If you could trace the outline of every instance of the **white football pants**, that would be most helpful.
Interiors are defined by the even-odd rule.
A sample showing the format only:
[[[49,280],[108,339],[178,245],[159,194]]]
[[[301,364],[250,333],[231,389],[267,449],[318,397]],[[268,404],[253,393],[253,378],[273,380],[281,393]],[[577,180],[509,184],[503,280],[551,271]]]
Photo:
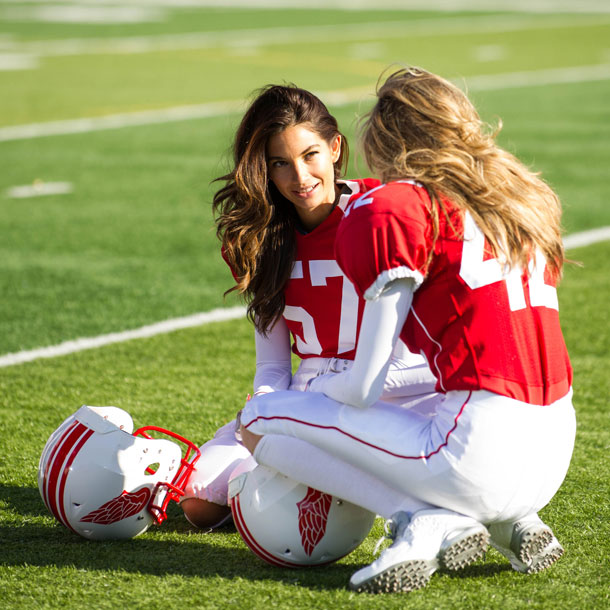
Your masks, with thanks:
[[[185,494],[182,499],[197,498],[224,505],[228,504],[227,494],[230,475],[244,460],[251,458],[249,451],[242,445],[236,434],[236,422],[233,420],[220,428],[213,437],[200,448],[202,453],[185,489]],[[427,365],[404,363],[397,361],[396,370],[391,378],[396,382],[389,385],[383,397],[405,407],[409,407],[424,415],[430,413],[431,397],[436,396],[431,392],[431,374]],[[352,361],[335,358],[311,358],[302,360],[292,378],[290,390],[302,393],[305,389],[308,381],[318,375],[341,372],[352,365]],[[402,384],[402,391],[394,386]],[[251,459],[251,468],[257,464]],[[413,395],[402,396],[407,391]]]
[[[575,433],[575,416],[570,393],[552,405],[534,406],[485,391],[461,391],[435,396],[432,416],[380,401],[366,410],[341,404],[320,393],[283,391],[259,396],[247,403],[241,415],[241,423],[250,431],[259,435],[285,435],[298,438],[376,478],[415,501],[413,510],[417,510],[422,502],[469,515],[484,523],[517,519],[543,508],[558,490],[567,472],[573,449]],[[317,487],[322,491],[333,494],[334,490],[327,471],[323,477],[325,488]],[[315,482],[315,472],[311,472],[310,485]]]

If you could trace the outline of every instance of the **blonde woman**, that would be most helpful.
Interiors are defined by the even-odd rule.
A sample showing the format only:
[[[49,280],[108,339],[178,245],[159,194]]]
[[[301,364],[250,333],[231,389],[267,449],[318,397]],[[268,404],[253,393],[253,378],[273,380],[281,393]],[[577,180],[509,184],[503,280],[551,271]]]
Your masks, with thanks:
[[[400,495],[392,507],[374,497],[361,505],[386,517],[393,544],[351,577],[350,586],[357,591],[409,591],[425,585],[435,569],[459,569],[481,556],[489,542],[509,559],[515,570],[531,574],[547,567],[560,557],[564,549],[536,513],[550,501],[563,481],[571,458],[575,433],[571,367],[560,327],[556,289],[564,260],[560,229],[560,202],[549,186],[496,144],[467,97],[451,83],[422,69],[403,69],[392,74],[378,90],[376,103],[362,127],[362,146],[368,165],[385,183],[350,204],[337,233],[336,252],[339,265],[367,301],[353,367],[341,375],[316,377],[297,402],[284,392],[251,401],[242,414],[243,439],[259,462],[281,470],[276,448],[285,438],[298,437],[304,451],[313,445],[322,461],[327,454],[382,482]],[[425,418],[379,401],[382,383],[393,346],[401,338],[412,351],[424,353],[438,382],[433,418]],[[323,481],[308,467],[290,474],[326,492],[334,494],[341,482],[325,476]]]

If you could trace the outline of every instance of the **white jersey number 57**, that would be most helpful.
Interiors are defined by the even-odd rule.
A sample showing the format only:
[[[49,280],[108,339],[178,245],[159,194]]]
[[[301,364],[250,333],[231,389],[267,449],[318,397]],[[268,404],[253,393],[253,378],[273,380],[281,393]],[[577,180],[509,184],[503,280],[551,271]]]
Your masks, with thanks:
[[[338,332],[338,353],[343,353],[354,349],[356,343],[358,307],[358,297],[353,285],[345,276],[335,260],[310,260],[309,265],[309,273],[312,286],[327,286],[327,278],[334,277],[343,277],[340,322]],[[301,353],[314,354],[320,354],[322,349],[315,326],[315,321],[305,308],[298,306],[286,306],[283,313],[285,318],[302,324],[303,332],[303,339],[296,337],[297,347]],[[304,279],[302,261],[296,261],[291,275],[292,279]]]

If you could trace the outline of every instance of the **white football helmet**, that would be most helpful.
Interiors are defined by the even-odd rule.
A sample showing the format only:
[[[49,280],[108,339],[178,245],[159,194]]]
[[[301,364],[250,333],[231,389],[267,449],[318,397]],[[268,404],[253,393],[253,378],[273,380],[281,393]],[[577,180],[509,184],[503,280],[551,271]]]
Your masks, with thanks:
[[[362,543],[369,532],[375,519],[375,514],[357,506],[299,483],[271,469],[259,465],[249,472],[235,473],[229,483],[229,498],[234,522],[243,539],[253,552],[271,565],[282,567],[298,567],[313,566],[331,563],[348,554]]]
[[[153,523],[159,524],[167,518],[166,510],[170,500],[179,501],[194,466],[201,453],[193,443],[174,433],[155,426],[142,427],[132,434],[133,422],[128,413],[116,407],[97,407],[83,406],[63,422],[46,443],[39,462],[38,477],[39,490],[45,504],[56,519],[73,531],[89,539],[124,539],[134,537],[142,533]],[[168,439],[151,438],[152,431],[169,436],[185,444],[187,448],[184,458],[180,446]]]

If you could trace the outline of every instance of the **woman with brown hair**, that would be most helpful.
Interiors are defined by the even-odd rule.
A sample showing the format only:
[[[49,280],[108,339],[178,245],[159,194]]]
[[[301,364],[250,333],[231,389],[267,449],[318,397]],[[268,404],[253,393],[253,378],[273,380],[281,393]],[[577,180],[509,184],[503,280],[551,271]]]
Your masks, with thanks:
[[[314,94],[294,86],[269,85],[260,90],[243,117],[235,135],[232,171],[217,180],[225,183],[215,195],[213,203],[223,255],[237,281],[233,288],[246,298],[248,315],[255,327],[256,365],[253,396],[285,389],[304,390],[308,381],[317,375],[347,370],[352,364],[364,303],[340,269],[334,257],[335,234],[348,202],[380,183],[370,179],[350,181],[340,179],[348,158],[347,141],[338,128],[337,121]],[[219,430],[213,439],[204,445],[196,471],[190,479],[182,505],[187,518],[198,527],[211,527],[228,518],[227,487],[229,474],[250,454],[235,437],[235,422],[230,422]],[[422,356],[409,353],[400,343],[394,353],[390,370],[384,382],[384,397],[400,404],[420,402],[418,395],[428,396],[434,389],[434,379]],[[291,352],[302,358],[298,370],[292,375]]]
[[[548,567],[564,553],[560,543],[536,513],[552,499],[566,475],[574,445],[575,421],[572,403],[572,371],[559,322],[556,287],[564,260],[560,226],[561,205],[551,188],[511,155],[499,147],[466,96],[450,82],[416,68],[396,71],[378,90],[376,104],[364,122],[361,140],[366,161],[385,183],[354,201],[347,209],[336,238],[336,256],[341,267],[366,302],[355,360],[349,371],[312,380],[308,392],[297,397],[284,392],[251,400],[242,413],[242,438],[259,463],[282,470],[273,450],[277,438],[293,437],[381,481],[401,496],[391,511],[377,506],[377,497],[360,505],[387,518],[392,544],[374,562],[353,574],[349,586],[358,591],[409,591],[425,585],[435,569],[458,569],[482,556],[489,540],[519,572],[532,573]],[[379,383],[387,369],[392,348],[400,337],[411,350],[424,353],[436,378],[439,394],[434,398],[431,418],[380,402]],[[333,494],[335,481],[327,479],[316,488]]]

